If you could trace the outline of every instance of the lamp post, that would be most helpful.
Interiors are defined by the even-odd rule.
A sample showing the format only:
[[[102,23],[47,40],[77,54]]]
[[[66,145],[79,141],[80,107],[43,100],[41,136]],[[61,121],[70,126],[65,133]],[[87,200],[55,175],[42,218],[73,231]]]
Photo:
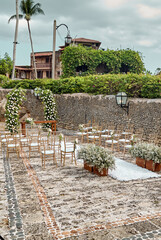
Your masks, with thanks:
[[[55,77],[55,64],[56,66],[55,61],[56,63],[55,59],[55,55],[56,39],[56,30],[61,26],[65,26],[67,30],[67,36],[65,38],[65,44],[68,45],[71,43],[72,39],[70,35],[70,32],[67,25],[65,24],[61,24],[57,26],[56,25],[56,20],[54,20],[53,31],[53,49],[52,64],[52,79],[56,78]]]
[[[127,104],[128,97],[126,93],[124,92],[121,92],[117,93],[116,97],[115,95],[117,105],[118,105],[125,110],[126,110],[126,111],[128,115],[129,107],[129,103]]]

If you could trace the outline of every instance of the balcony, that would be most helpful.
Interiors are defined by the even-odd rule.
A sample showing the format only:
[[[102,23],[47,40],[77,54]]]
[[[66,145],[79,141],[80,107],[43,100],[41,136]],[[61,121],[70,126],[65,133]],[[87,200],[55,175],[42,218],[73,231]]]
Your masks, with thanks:
[[[52,64],[50,63],[36,63],[36,68],[39,69],[48,69],[48,70],[52,69]]]

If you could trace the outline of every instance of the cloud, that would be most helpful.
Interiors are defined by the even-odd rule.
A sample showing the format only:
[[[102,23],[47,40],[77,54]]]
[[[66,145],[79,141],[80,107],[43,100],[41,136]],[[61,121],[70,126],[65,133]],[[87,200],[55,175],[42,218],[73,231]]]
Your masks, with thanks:
[[[138,7],[138,11],[139,13],[142,18],[150,19],[155,18],[159,16],[160,16],[161,12],[161,8],[157,8],[142,4],[138,4],[137,7]]]
[[[7,40],[11,38],[9,37],[12,37],[13,33],[13,29],[12,24],[8,24],[8,22],[9,16],[8,16],[4,14],[0,15],[0,31],[1,39],[6,39],[7,37]]]
[[[153,46],[155,43],[155,41],[149,40],[143,39],[145,40],[138,40],[137,42],[140,46],[149,47]]]
[[[111,8],[118,8],[122,6],[129,1],[127,0],[112,0],[114,1],[110,0],[103,0],[104,3],[106,7]]]
[[[32,18],[30,23],[34,47],[34,51],[41,51],[52,50],[53,24],[55,18],[57,21],[57,25],[63,23],[68,26],[72,37],[83,37],[98,40],[102,42],[101,47],[115,49],[120,48],[131,48],[141,52],[145,55],[145,60],[149,66],[151,61],[157,65],[156,61],[161,62],[161,55],[157,54],[157,60],[156,57],[156,53],[161,47],[160,38],[161,40],[161,0],[155,0],[151,1],[143,0],[86,0],[72,0],[68,1],[60,0],[34,0],[35,2],[39,2],[46,15],[38,15]],[[15,21],[11,21],[8,25],[8,20],[11,15],[15,14],[15,1],[11,0],[3,1],[1,0],[0,17],[0,31],[1,35],[0,42],[0,52],[3,51],[8,52],[12,56],[12,50],[15,27]],[[17,47],[18,51],[17,58],[22,59],[21,65],[26,63],[24,62],[27,53],[29,55],[31,50],[26,20],[20,20],[19,27],[18,42],[20,43]],[[64,39],[67,33],[65,27],[62,26],[58,29],[56,39],[57,47],[64,44]]]

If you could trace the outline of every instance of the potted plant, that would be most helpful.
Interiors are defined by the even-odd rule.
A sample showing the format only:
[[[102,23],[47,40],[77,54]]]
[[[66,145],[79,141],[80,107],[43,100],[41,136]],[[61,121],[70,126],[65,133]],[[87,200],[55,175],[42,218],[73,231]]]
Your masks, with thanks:
[[[160,171],[161,169],[161,147],[158,146],[153,143],[150,143],[140,142],[136,144],[132,146],[132,147],[130,150],[131,155],[134,157],[136,157],[136,164],[139,166],[144,167],[152,171]]]
[[[84,168],[90,171],[95,173],[100,176],[107,176],[108,174],[108,170],[109,168],[113,169],[115,164],[113,155],[106,149],[102,147],[94,145],[95,144],[88,144],[83,146],[82,146],[78,152],[78,158],[84,160]]]

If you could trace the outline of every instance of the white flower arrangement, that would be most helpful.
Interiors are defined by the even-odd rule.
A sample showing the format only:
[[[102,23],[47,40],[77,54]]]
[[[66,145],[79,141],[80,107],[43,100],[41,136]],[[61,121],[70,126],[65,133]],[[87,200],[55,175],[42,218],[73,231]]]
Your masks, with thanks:
[[[31,118],[27,118],[26,121],[26,123],[33,125],[34,124],[34,120]]]
[[[151,160],[155,162],[156,163],[161,163],[161,147],[158,146],[152,143],[139,142],[132,146],[133,147],[129,150],[132,156],[134,157],[138,157],[142,158],[146,160]]]
[[[115,135],[114,136],[115,133],[113,129],[111,132],[110,130],[110,135],[112,140],[113,140]]]
[[[76,138],[74,143],[77,144],[78,144],[79,140],[78,142],[78,138]]]
[[[84,129],[84,124],[79,124],[79,130],[82,132]]]
[[[64,136],[61,132],[59,135],[59,139],[60,143],[64,138]]]
[[[25,98],[25,91],[19,88],[17,89],[13,89],[7,96],[7,103],[5,108],[6,110],[5,114],[6,120],[6,129],[7,129],[12,133],[14,133],[18,132],[19,124],[20,126],[19,117],[19,113],[18,115],[20,108],[20,104],[21,106],[22,102]]]
[[[92,130],[92,132],[96,133],[95,132],[97,131],[97,127],[93,127]]]
[[[44,116],[45,120],[56,120],[57,116],[57,112],[55,99],[52,92],[49,90],[43,90],[40,88],[36,88],[35,91],[35,93],[39,95],[39,97],[42,101],[44,105]],[[48,123],[45,124],[46,128],[50,128],[50,124]]]
[[[130,141],[132,146],[137,143],[138,140],[135,135],[132,135]]]
[[[102,147],[94,145],[95,144],[89,144],[82,146],[78,152],[78,158],[83,160],[90,165],[95,166],[100,170],[98,171],[100,171],[105,168],[106,169],[111,168],[109,169],[113,169],[115,165],[114,157],[113,156],[110,151]]]
[[[47,135],[49,138],[52,132],[51,128],[48,128],[48,135]]]

